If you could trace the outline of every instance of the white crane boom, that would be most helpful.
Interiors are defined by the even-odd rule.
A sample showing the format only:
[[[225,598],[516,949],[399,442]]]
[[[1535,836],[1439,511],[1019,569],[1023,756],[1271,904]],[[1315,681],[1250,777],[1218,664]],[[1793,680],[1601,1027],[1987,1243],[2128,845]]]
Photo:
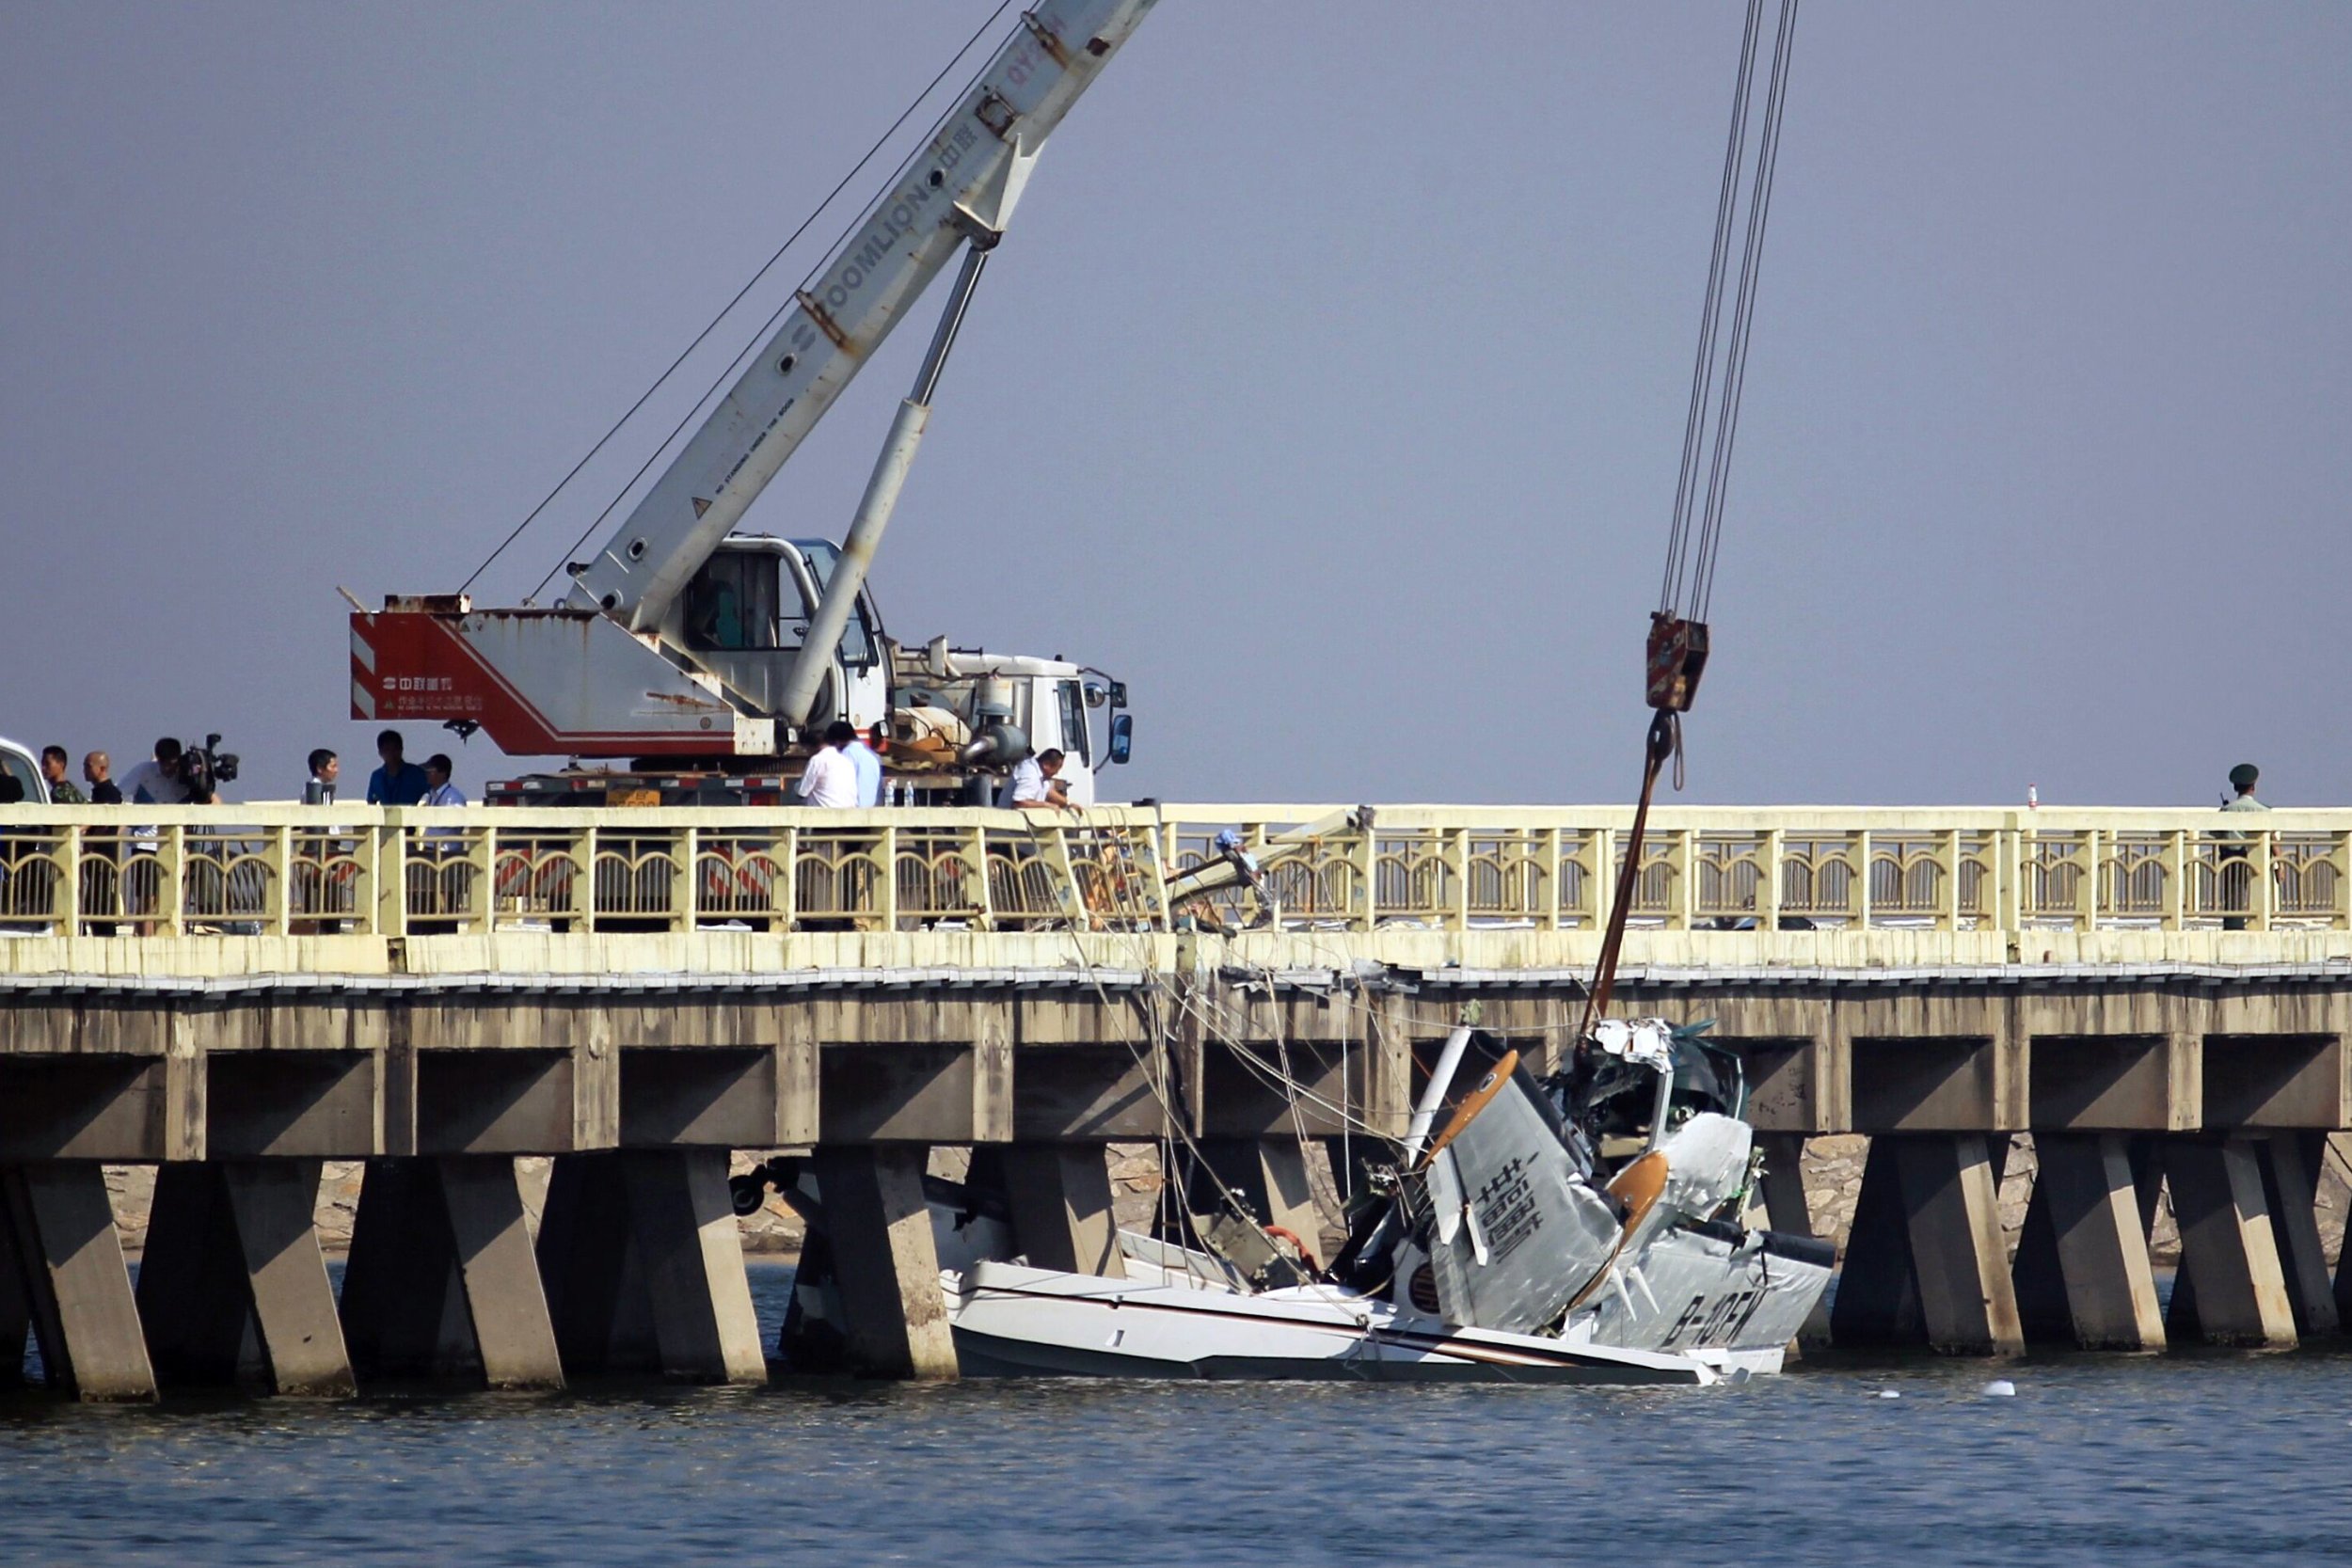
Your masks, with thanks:
[[[743,374],[594,559],[576,572],[572,604],[601,610],[633,630],[653,630],[689,581],[961,243],[986,249],[1003,230],[1044,140],[1156,0],[1042,0],[1023,21],[901,177],[871,206]]]

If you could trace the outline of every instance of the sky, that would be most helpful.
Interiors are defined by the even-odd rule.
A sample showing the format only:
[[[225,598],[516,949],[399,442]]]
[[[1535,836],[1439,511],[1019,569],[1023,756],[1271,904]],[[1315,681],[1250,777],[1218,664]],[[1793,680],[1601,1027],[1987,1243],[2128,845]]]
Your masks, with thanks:
[[[872,583],[895,636],[1079,658],[1130,684],[1137,757],[1103,796],[1241,801],[1597,802],[1626,799],[1639,778],[1641,648],[1663,559],[1742,12],[1733,5],[1163,1],[1055,135],[981,287]],[[0,735],[136,759],[156,735],[221,731],[246,763],[238,799],[293,797],[314,744],[368,758],[373,729],[349,721],[343,601],[456,588],[769,256],[990,12],[994,3],[151,4],[11,0],[0,32]],[[2232,763],[2255,760],[2276,804],[2352,800],[2352,6],[1806,0],[1802,12],[1713,608],[1714,657],[1688,729],[1690,801],[2008,804],[2213,804]],[[897,335],[750,512],[750,531],[839,536],[929,328]],[[476,587],[478,602],[516,603],[569,547],[816,251],[775,271],[680,395],[654,404]],[[469,791],[523,765],[441,735]]]

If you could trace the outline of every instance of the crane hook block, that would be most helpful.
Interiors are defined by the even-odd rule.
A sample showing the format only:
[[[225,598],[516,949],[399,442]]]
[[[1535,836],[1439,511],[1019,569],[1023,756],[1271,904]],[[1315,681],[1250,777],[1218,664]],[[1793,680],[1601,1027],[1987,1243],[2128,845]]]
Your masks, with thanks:
[[[1706,623],[1684,619],[1661,610],[1653,613],[1646,652],[1645,701],[1650,707],[1666,712],[1687,712],[1692,705],[1708,654],[1708,628]]]

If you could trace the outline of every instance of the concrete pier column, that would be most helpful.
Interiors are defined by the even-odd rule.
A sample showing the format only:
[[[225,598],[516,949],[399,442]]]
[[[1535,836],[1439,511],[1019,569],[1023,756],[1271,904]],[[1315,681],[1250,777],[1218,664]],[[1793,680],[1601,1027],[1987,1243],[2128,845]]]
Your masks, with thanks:
[[[455,1263],[454,1243],[430,1160],[372,1159],[364,1170],[340,1300],[340,1316],[348,1354],[362,1383],[379,1379],[479,1377],[481,1370]]]
[[[623,1154],[599,1152],[556,1156],[537,1237],[537,1259],[562,1361],[568,1376],[655,1372],[661,1365],[643,1269],[631,1243]]]
[[[2247,1139],[2179,1137],[2166,1139],[2160,1158],[2181,1232],[2181,1271],[2167,1324],[2171,1339],[2290,1348],[2296,1343],[2293,1309],[2269,1220],[2259,1157]]]
[[[1111,1276],[1120,1275],[1106,1150],[1102,1144],[1009,1145],[993,1151],[1002,1172],[1012,1214],[1016,1246],[1037,1267]]]
[[[1893,1139],[1921,1309],[1931,1348],[1951,1354],[2009,1354],[2023,1353],[2024,1341],[1998,1210],[1997,1180],[1990,1149],[1982,1134],[1900,1136]]]
[[[1756,1141],[1764,1155],[1763,1176],[1756,1198],[1760,1203],[1764,1227],[1776,1231],[1810,1237],[1816,1234],[1803,1176],[1804,1134],[1758,1134]],[[1797,1344],[1827,1345],[1831,1338],[1831,1326],[1825,1299],[1818,1299],[1797,1336]]]
[[[2166,1340],[2126,1137],[2116,1134],[2041,1133],[2034,1140],[2040,1164],[2013,1275],[2020,1316],[2029,1340],[2069,1343],[2090,1349],[2157,1350]]]
[[[728,1185],[728,1153],[723,1149],[629,1151],[623,1156],[632,1244],[641,1268],[663,1375],[684,1381],[753,1385],[766,1382],[767,1370]]]
[[[322,1165],[314,1159],[220,1164],[171,1164],[160,1167],[136,1292],[152,1364],[163,1386],[246,1383],[280,1393],[342,1397],[356,1390],[313,1217]]]
[[[363,1377],[474,1377],[495,1387],[556,1387],[562,1385],[561,1363],[528,1232],[513,1160],[506,1156],[455,1156],[434,1159],[371,1160],[363,1180],[342,1300],[342,1322],[350,1356]]]
[[[1830,1321],[1833,1342],[1842,1347],[1915,1346],[1927,1340],[1892,1136],[1871,1138]]]
[[[135,1293],[151,1362],[161,1386],[264,1385],[270,1380],[256,1334],[226,1190],[215,1164],[170,1162],[158,1167]]]
[[[50,1383],[92,1402],[151,1400],[157,1389],[101,1166],[94,1162],[29,1164],[0,1170],[0,1189],[12,1232],[19,1296],[38,1339]]]
[[[251,1323],[276,1392],[347,1398],[357,1389],[341,1330],[335,1297],[314,1224],[323,1163],[316,1160],[229,1163],[219,1168],[235,1236]]]
[[[2326,1158],[2327,1136],[2324,1132],[2279,1132],[2256,1144],[2273,1236],[2296,1329],[2301,1337],[2336,1334],[2340,1322],[2317,1220],[2317,1188],[2322,1161]]]
[[[0,1192],[0,1390],[23,1386],[25,1355],[32,1322],[32,1315],[4,1192]]]
[[[486,1383],[493,1388],[559,1388],[564,1385],[560,1360],[512,1156],[450,1156],[435,1161],[471,1329]]]
[[[1304,1148],[1296,1137],[1274,1135],[1251,1139],[1204,1140],[1198,1146],[1217,1179],[1254,1206],[1262,1224],[1285,1228],[1300,1239],[1320,1263],[1325,1261],[1320,1213],[1313,1199]],[[1192,1194],[1193,1210],[1203,1214],[1216,1212],[1213,1194]]]
[[[958,1366],[940,1286],[932,1221],[921,1188],[928,1149],[920,1145],[821,1146],[814,1157],[843,1319],[840,1326],[852,1369],[874,1376],[952,1378]]]
[[[2352,1327],[2352,1209],[2348,1207],[2340,1242],[2339,1260],[2334,1278],[2333,1298],[2337,1308],[2340,1327]],[[2318,1156],[2313,1163],[2316,1169],[2329,1160],[2340,1161],[2340,1168],[2352,1173],[2352,1133],[2326,1133],[2322,1139]]]

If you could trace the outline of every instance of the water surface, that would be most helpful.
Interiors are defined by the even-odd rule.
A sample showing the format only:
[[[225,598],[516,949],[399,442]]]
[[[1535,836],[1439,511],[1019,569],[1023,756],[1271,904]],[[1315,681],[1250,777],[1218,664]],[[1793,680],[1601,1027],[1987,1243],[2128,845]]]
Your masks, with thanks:
[[[1236,1385],[967,1384],[932,1387],[801,1384],[758,1390],[652,1389],[311,1402],[170,1402],[158,1408],[87,1408],[38,1395],[0,1399],[0,1562],[234,1565],[342,1561],[1155,1564],[1603,1562],[1607,1564],[2306,1564],[2344,1560],[2352,1529],[2352,1355],[2299,1353],[1812,1366],[1740,1386],[1658,1390]],[[754,1288],[771,1332],[788,1274],[755,1265]],[[2013,1379],[2016,1398],[1984,1397],[1991,1377]]]

